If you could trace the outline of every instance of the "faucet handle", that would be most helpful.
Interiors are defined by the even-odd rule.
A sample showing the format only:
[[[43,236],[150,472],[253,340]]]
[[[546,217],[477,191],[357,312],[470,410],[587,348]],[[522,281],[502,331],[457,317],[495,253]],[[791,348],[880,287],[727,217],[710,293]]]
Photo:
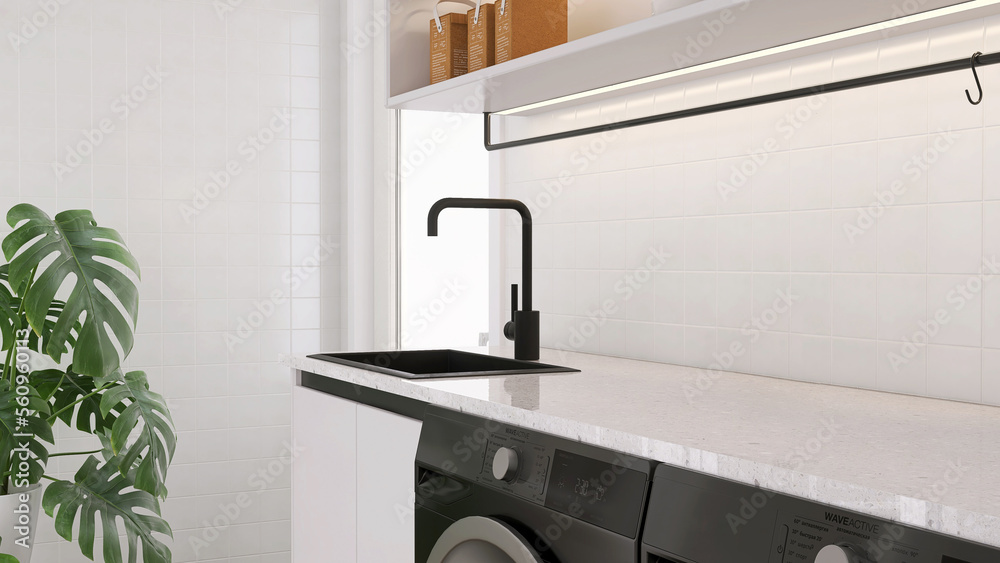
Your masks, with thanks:
[[[514,320],[516,317],[516,313],[518,309],[518,284],[511,284],[511,320],[505,324],[503,331],[505,337],[509,340],[513,341],[515,338],[516,325]]]

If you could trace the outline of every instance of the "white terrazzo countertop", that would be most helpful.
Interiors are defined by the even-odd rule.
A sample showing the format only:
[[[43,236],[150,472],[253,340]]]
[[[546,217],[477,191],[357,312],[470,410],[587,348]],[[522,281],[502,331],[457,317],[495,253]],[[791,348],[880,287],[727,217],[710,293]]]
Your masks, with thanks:
[[[541,361],[581,369],[580,373],[412,381],[299,356],[282,357],[286,366],[355,384],[360,391],[371,388],[628,453],[899,522],[1000,547],[1000,408],[738,374],[543,349]],[[510,349],[490,350],[492,354],[509,356]]]

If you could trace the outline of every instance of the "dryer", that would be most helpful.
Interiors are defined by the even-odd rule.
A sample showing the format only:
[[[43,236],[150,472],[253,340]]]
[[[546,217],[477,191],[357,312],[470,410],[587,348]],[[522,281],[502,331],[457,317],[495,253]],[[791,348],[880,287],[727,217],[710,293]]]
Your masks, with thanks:
[[[632,563],[638,561],[642,518],[646,507],[654,462],[533,430],[432,406],[427,409],[416,456],[415,561],[421,563]]]
[[[1000,563],[1000,550],[965,540],[903,525],[867,515],[826,505],[667,465],[661,465],[656,471],[643,535],[641,563]]]

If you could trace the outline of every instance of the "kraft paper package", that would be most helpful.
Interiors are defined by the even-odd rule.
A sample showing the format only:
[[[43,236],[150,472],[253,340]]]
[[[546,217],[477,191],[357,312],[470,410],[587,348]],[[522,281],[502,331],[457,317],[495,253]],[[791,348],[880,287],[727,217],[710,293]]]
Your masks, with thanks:
[[[444,3],[456,3],[476,8],[476,4],[470,0],[440,0],[434,7],[434,17],[430,22],[430,83],[434,84],[452,78],[466,74],[468,70],[468,30],[466,13],[450,13],[440,16],[438,10],[438,5]]]
[[[495,33],[496,29],[495,18],[496,12],[494,4],[483,4],[481,0],[477,0],[476,9],[467,12],[468,39],[468,71],[472,72],[495,65]]]
[[[497,64],[565,43],[568,39],[568,0],[496,0],[496,60]]]

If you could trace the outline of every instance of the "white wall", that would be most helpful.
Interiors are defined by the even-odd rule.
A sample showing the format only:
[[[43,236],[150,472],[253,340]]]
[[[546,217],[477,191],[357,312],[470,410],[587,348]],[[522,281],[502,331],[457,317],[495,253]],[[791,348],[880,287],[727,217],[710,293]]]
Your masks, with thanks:
[[[1000,405],[1000,282],[983,269],[983,258],[1000,257],[1000,174],[995,155],[1000,145],[1000,106],[992,94],[1000,90],[1000,70],[981,68],[986,102],[972,107],[963,90],[976,87],[969,71],[776,104],[505,151],[505,195],[529,201],[538,224],[535,254],[537,307],[542,313],[543,346],[703,367],[720,367],[763,375]],[[1000,49],[1000,20],[992,19],[905,36],[654,92],[509,122],[511,137],[673,110],[945,60]],[[519,228],[509,224],[506,242],[507,282],[519,280]],[[797,300],[790,308],[774,304],[782,290]],[[949,318],[938,330],[921,328],[940,314]],[[905,342],[928,337],[930,344],[910,347]],[[889,203],[874,208],[880,196]]]
[[[339,250],[323,251],[322,243],[339,244],[339,194],[334,163],[319,154],[338,154],[335,117],[332,136],[320,137],[321,114],[336,112],[337,62],[333,61],[333,105],[321,98],[319,13],[332,3],[309,0],[223,2],[167,0],[63,0],[58,14],[15,53],[6,38],[40,10],[33,0],[0,2],[0,179],[0,208],[28,201],[51,213],[68,208],[92,208],[98,221],[123,233],[143,268],[138,334],[129,367],[149,372],[151,385],[168,398],[180,438],[168,481],[170,495],[163,512],[175,530],[174,561],[289,562],[289,469],[280,461],[290,438],[289,372],[277,364],[278,355],[289,350],[318,352],[322,333],[327,346],[340,347],[340,314],[320,315],[320,298],[339,303],[339,267]],[[58,180],[50,167],[104,118],[115,126],[82,166]],[[46,563],[85,562],[77,546],[58,541],[47,518],[34,559]],[[137,86],[151,66],[164,69],[165,79],[123,120],[113,109],[114,100]],[[273,111],[291,111],[293,119],[257,157],[249,159],[238,150],[247,137],[266,131]],[[224,170],[228,161],[239,161],[244,171],[206,205],[193,205],[214,172]],[[220,508],[246,490],[253,503],[228,524]],[[191,538],[213,538],[205,523],[223,524],[217,539],[195,554]],[[59,459],[52,470],[68,478],[81,460]],[[62,432],[58,451],[81,445]],[[337,37],[326,37],[327,51],[337,57]],[[270,314],[256,315],[270,300],[279,302]],[[200,208],[189,221],[181,211],[186,206]],[[220,17],[216,7],[233,8]],[[228,347],[227,336],[242,340]],[[311,264],[322,263],[323,277]],[[250,327],[241,335],[241,320]]]

